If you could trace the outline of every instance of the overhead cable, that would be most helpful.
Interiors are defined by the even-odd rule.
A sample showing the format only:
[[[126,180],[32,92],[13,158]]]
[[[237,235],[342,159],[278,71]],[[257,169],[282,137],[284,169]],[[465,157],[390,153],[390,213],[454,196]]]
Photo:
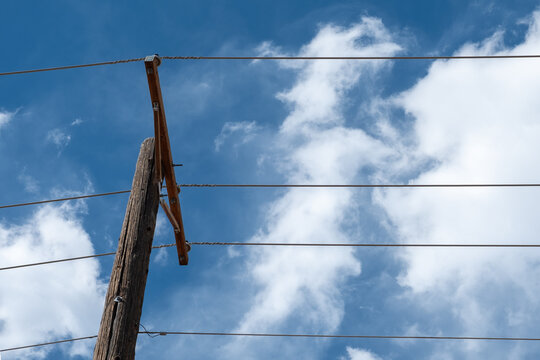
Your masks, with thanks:
[[[506,183],[462,184],[219,184],[179,184],[178,187],[193,188],[475,188],[486,187],[490,188],[499,187],[540,187],[540,183]],[[20,203],[5,205],[1,205],[0,209],[17,207],[72,200],[99,197],[128,193],[132,190],[124,190],[120,191],[110,192],[105,193],[93,194],[62,198],[37,201],[33,202]]]
[[[32,263],[17,265],[10,266],[6,267],[0,267],[0,271],[20,268],[37,266],[63,262],[79,260],[114,255],[117,253],[115,252],[109,252],[107,253],[102,253],[90,255],[75,257],[59,259],[47,261]],[[166,244],[162,245],[152,246],[153,249],[163,248],[176,246],[176,244]]]
[[[67,339],[55,341],[43,343],[28,345],[21,346],[8,348],[0,349],[0,353],[3,352],[26,349],[31,348],[44,346],[57,344],[77,341],[90,339],[97,338],[97,335],[93,335],[95,336],[91,336],[76,338]]]
[[[160,59],[169,60],[454,60],[477,59],[523,59],[540,58],[540,54],[518,55],[465,55],[443,56],[164,56]],[[0,76],[14,75],[61,70],[119,64],[143,61],[145,57],[111,61],[72,65],[14,71],[5,72],[1,72]]]
[[[145,332],[141,331],[138,333],[145,333],[153,335],[159,335],[163,336],[168,335],[192,335],[215,336],[230,336],[253,337],[285,337],[308,338],[334,338],[357,339],[383,339],[406,340],[474,340],[497,341],[540,341],[540,338],[520,337],[482,337],[460,336],[407,336],[385,335],[344,335],[322,334],[289,334],[267,333],[240,333],[218,332],[195,332],[173,331],[151,331]]]
[[[519,58],[523,59],[532,58],[540,58],[540,54],[520,55],[466,55],[444,56],[163,56],[162,59],[171,60],[450,60],[479,59],[515,59]]]
[[[540,183],[485,183],[483,184],[179,184],[180,187],[201,187],[238,188],[246,187],[249,188],[465,188],[470,187],[474,188],[479,187],[540,187]]]
[[[478,243],[474,244],[458,243],[448,243],[444,244],[440,243],[300,243],[246,242],[190,242],[189,245],[204,246],[269,246],[292,247],[391,247],[408,247],[457,248],[540,248],[540,244],[484,244]],[[115,252],[97,254],[39,262],[5,267],[1,267],[0,271],[57,263],[71,261],[114,255],[117,253]],[[170,244],[165,244],[151,247],[154,249],[173,247],[177,245],[174,243]]]
[[[363,335],[319,334],[297,334],[275,333],[241,333],[219,332],[204,332],[182,331],[139,331],[138,334],[157,335],[155,336],[178,335],[207,336],[226,336],[249,337],[281,337],[304,338],[319,338],[342,339],[380,339],[403,340],[450,340],[469,341],[473,340],[480,341],[540,341],[540,338],[524,337],[483,337],[461,336],[411,336],[389,335]],[[67,339],[44,343],[20,346],[10,348],[0,349],[0,352],[4,352],[44,346],[76,341],[97,338],[97,334],[93,336]]]
[[[45,68],[25,70],[5,72],[0,73],[0,76],[23,74],[32,73],[62,70],[90,67],[119,64],[143,61],[145,57],[139,58],[120,60],[99,62],[95,63],[91,63],[74,65],[61,66]]]
[[[110,253],[105,253],[90,255],[75,257],[60,259],[40,262],[25,264],[11,266],[5,267],[0,268],[0,271],[4,270],[8,270],[20,268],[36,266],[63,262],[93,258],[112,255],[116,254],[116,252],[108,252]]]
[[[540,244],[486,244],[478,243],[474,244],[460,243],[292,243],[258,242],[190,242],[189,245],[206,245],[229,246],[281,246],[304,247],[486,247],[503,248],[507,247],[526,248],[536,248],[540,247]]]
[[[32,202],[12,204],[8,205],[4,205],[0,206],[0,209],[7,208],[19,207],[24,206],[35,205],[47,203],[58,202],[73,200],[81,199],[98,197],[129,193],[132,191],[130,190],[123,190],[121,191],[110,192],[104,193],[94,194],[90,194],[78,196],[62,198],[44,200]]]

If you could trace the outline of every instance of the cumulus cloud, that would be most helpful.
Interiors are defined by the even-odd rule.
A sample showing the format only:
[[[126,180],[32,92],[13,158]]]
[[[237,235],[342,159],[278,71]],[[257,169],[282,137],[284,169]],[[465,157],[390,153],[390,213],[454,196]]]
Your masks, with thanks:
[[[347,350],[348,358],[350,360],[382,360],[380,357],[373,353],[367,350],[357,348],[347,347],[346,350]]]
[[[379,121],[371,135],[358,128],[348,127],[343,111],[350,90],[360,81],[384,69],[386,63],[318,62],[295,62],[296,84],[277,95],[290,110],[276,137],[276,151],[282,151],[286,160],[280,169],[287,181],[298,183],[345,183],[361,179],[364,169],[370,166],[379,169],[373,179],[387,182],[440,183],[516,183],[537,182],[540,172],[534,164],[538,150],[540,104],[536,98],[540,90],[540,70],[532,61],[435,61],[427,74],[408,90],[389,99],[373,98],[371,112]],[[398,257],[404,268],[398,279],[406,297],[426,311],[439,314],[436,318],[411,320],[404,332],[411,332],[479,336],[502,336],[537,332],[540,310],[539,257],[535,252],[516,249],[422,249],[400,250]],[[536,218],[540,194],[533,189],[492,189],[393,189],[373,192],[373,202],[384,209],[390,222],[389,230],[399,242],[478,243],[537,243],[540,224]],[[360,273],[360,264],[351,251],[261,249],[251,254],[250,275],[258,287],[253,305],[238,326],[239,331],[278,331],[285,323],[299,330],[331,332],[339,327],[343,314],[343,301],[339,284]],[[251,240],[261,242],[349,242],[349,234],[344,230],[349,219],[346,214],[357,206],[350,192],[321,190],[306,192],[292,190],[271,204],[266,214],[266,224]],[[379,20],[365,17],[360,24],[347,28],[324,26],[298,56],[392,54],[400,50]],[[465,44],[456,54],[531,54],[540,51],[540,13],[534,13],[524,42],[512,48],[505,47],[501,31],[482,42]],[[451,347],[441,346],[436,350],[439,357],[462,356],[472,358],[497,355],[484,344],[467,342]],[[408,129],[389,116],[401,108],[412,125]],[[239,340],[229,348],[246,351],[250,340]],[[350,350],[349,357],[375,357],[372,353]],[[516,345],[513,354],[527,354],[528,350]],[[263,51],[272,52],[269,44],[264,44]]]
[[[255,50],[258,55],[262,57],[266,56],[271,57],[278,57],[291,55],[292,54],[287,54],[278,46],[277,46],[270,41],[264,41],[258,46],[257,46]],[[262,60],[253,60],[252,63],[255,64],[261,61]],[[284,62],[283,65],[287,67],[287,63]]]
[[[427,75],[414,86],[390,101],[415,120],[412,131],[415,141],[410,152],[431,162],[430,168],[416,168],[417,174],[411,181],[415,183],[519,183],[536,182],[540,177],[536,156],[540,150],[540,104],[536,96],[540,91],[540,69],[535,62],[510,61],[437,61],[430,67]],[[539,256],[538,252],[515,249],[415,249],[399,253],[406,266],[399,279],[401,285],[409,290],[409,296],[426,310],[441,311],[441,303],[449,309],[448,317],[440,323],[427,326],[439,326],[443,332],[449,329],[473,336],[502,336],[537,332],[540,312]],[[376,193],[375,201],[387,211],[399,241],[424,243],[537,243],[540,226],[537,217],[540,194],[536,189],[487,189],[389,190]],[[501,32],[478,44],[466,44],[457,54],[493,54],[502,55],[539,53],[540,47],[540,12],[535,12],[524,42],[512,48],[505,47]],[[465,344],[446,351],[459,352],[477,358],[488,351],[483,344]],[[405,161],[413,165],[418,159],[410,158]],[[454,322],[446,322],[449,316]]]
[[[216,153],[221,149],[227,139],[234,136],[236,140],[235,145],[245,144],[252,140],[255,136],[260,127],[254,121],[250,122],[243,121],[245,122],[226,122],[222,128],[221,132],[215,139],[214,144]]]
[[[290,111],[274,137],[275,146],[266,153],[268,160],[277,157],[282,161],[276,166],[287,183],[405,182],[420,183],[512,183],[538,182],[540,171],[535,165],[540,135],[540,103],[536,99],[540,86],[540,69],[533,61],[506,60],[436,61],[412,88],[389,99],[371,98],[365,109],[378,121],[368,134],[362,128],[353,128],[344,113],[352,90],[359,84],[368,88],[389,65],[383,62],[317,61],[279,62],[279,68],[287,68],[295,77],[294,85],[276,95]],[[394,295],[415,309],[395,323],[405,335],[528,336],[539,331],[540,311],[540,264],[537,252],[514,249],[415,249],[396,252],[402,271],[398,279],[402,292]],[[275,247],[250,250],[249,259],[245,265],[246,283],[255,294],[248,308],[234,330],[241,332],[336,332],[344,315],[342,284],[361,273],[361,265],[350,249],[291,249]],[[539,223],[536,218],[540,192],[524,188],[460,189],[392,189],[373,192],[373,205],[386,211],[386,217],[380,219],[397,242],[434,243],[538,243]],[[264,224],[250,240],[259,242],[351,242],[348,224],[359,211],[357,199],[346,189],[292,189],[267,206]],[[364,17],[360,23],[349,27],[323,26],[313,40],[292,55],[319,56],[334,54],[353,55],[395,55],[400,49],[380,21]],[[321,342],[310,342],[308,346],[294,345],[274,339],[269,343],[237,338],[224,346],[222,357],[293,358],[318,358]],[[448,344],[436,343],[434,351],[424,350],[425,358],[443,359],[512,358],[532,358],[538,347],[514,345],[510,352],[498,352],[496,345],[477,342],[453,342]],[[479,44],[466,44],[456,54],[531,54],[540,52],[540,13],[534,13],[524,42],[512,48],[505,47],[501,31]],[[381,358],[367,350],[347,347],[347,356],[352,360],[372,360]],[[259,50],[264,54],[283,53],[266,42]]]
[[[291,88],[280,93],[278,97],[290,110],[276,137],[276,145],[270,152],[280,152],[286,165],[279,168],[288,182],[311,183],[349,183],[357,179],[373,159],[381,162],[392,155],[392,151],[360,129],[346,128],[343,113],[344,101],[348,92],[362,79],[366,81],[374,74],[388,66],[385,62],[319,61],[297,63],[295,70],[296,81]],[[339,287],[347,278],[361,274],[361,266],[351,249],[297,249],[274,248],[256,250],[251,253],[247,271],[258,290],[251,306],[236,329],[241,332],[258,331],[276,331],[292,320],[296,330],[333,332],[340,325],[344,312],[343,298]],[[343,229],[348,220],[347,212],[356,206],[352,194],[348,189],[316,189],[308,191],[297,189],[287,192],[271,204],[267,212],[265,226],[250,240],[260,242],[349,242],[349,234]],[[322,27],[314,39],[300,50],[299,56],[322,56],[330,54],[357,56],[371,54],[392,55],[400,50],[379,20],[366,17],[359,23],[347,28],[330,25]],[[249,340],[239,340],[229,345],[228,352],[250,354]],[[264,352],[270,357],[276,346]],[[281,355],[286,349],[278,346]],[[266,43],[264,51],[271,51]]]
[[[91,335],[97,332],[106,287],[99,279],[99,262],[93,258],[87,260],[8,270],[0,272],[0,348],[50,341],[60,338],[78,337]],[[92,254],[94,250],[89,237],[77,216],[78,208],[65,204],[61,206],[43,206],[25,222],[19,225],[0,224],[0,263],[5,266],[37,262],[45,260]],[[4,353],[4,359],[29,358],[43,358],[51,348],[37,348],[36,349]],[[88,356],[93,346],[92,342],[79,342],[64,348],[71,356],[80,355]]]

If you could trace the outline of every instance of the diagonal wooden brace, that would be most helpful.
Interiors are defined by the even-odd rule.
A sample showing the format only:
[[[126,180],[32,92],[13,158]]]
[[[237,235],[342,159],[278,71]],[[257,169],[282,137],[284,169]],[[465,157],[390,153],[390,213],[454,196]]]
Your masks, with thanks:
[[[173,167],[173,163],[164,108],[158,72],[158,67],[161,63],[161,59],[156,55],[145,57],[145,66],[149,87],[152,106],[154,113],[155,144],[156,148],[155,151],[157,171],[157,179],[161,185],[164,178],[166,184],[169,203],[170,214],[172,218],[167,214],[175,230],[175,237],[180,265],[187,265],[189,248],[186,242],[179,199],[178,194],[179,190],[176,184],[175,173]]]

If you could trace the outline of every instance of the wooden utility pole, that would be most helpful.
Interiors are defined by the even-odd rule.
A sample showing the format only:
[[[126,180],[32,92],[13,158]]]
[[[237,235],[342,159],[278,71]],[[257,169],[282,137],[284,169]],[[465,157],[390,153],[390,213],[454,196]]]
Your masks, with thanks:
[[[158,55],[152,55],[145,58],[145,65],[154,117],[155,138],[146,139],[142,144],[138,160],[111,276],[93,359],[98,360],[134,360],[136,343],[139,327],[157,213],[160,203],[173,227],[180,265],[187,265],[189,246],[185,237],[176,181],[158,72],[157,68],[162,63]],[[164,180],[167,186],[168,205],[164,200],[160,201],[160,191]]]
[[[153,138],[148,138],[142,144],[136,167],[135,173],[114,263],[95,349],[93,360],[134,360],[136,342],[137,338],[147,276],[159,202],[159,184],[155,163],[154,153],[155,147]]]

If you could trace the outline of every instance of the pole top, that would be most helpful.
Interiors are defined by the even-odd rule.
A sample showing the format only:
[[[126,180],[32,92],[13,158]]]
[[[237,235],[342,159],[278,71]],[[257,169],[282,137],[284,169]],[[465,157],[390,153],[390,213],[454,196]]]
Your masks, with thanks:
[[[161,59],[158,54],[154,54],[145,57],[145,62],[152,62],[157,61],[157,66],[161,65],[162,60]]]

